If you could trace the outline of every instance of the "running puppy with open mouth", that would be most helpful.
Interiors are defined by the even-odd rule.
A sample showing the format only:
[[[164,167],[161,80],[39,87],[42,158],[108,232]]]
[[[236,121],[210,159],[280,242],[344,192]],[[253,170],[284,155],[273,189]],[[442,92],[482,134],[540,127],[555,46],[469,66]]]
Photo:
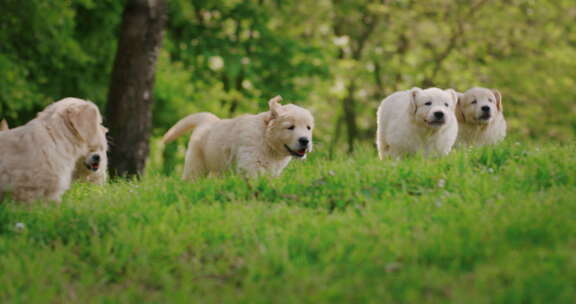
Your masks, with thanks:
[[[459,95],[459,100],[456,113],[459,123],[459,132],[457,142],[458,145],[471,146],[480,146],[484,145],[495,144],[505,139],[507,126],[503,113],[502,98],[499,91],[491,89],[477,87],[469,89],[464,93]]]
[[[174,125],[163,137],[163,142],[167,143],[188,132],[193,130],[186,153],[183,179],[190,180],[213,173],[217,174],[233,168],[249,176],[257,176],[263,174],[278,176],[287,165],[293,157],[304,158],[312,149],[312,133],[314,126],[314,120],[312,114],[304,108],[291,104],[283,105],[279,103],[282,99],[279,95],[269,100],[269,111],[254,115],[245,115],[231,119],[221,119],[210,113],[200,113],[189,115]]]
[[[385,98],[381,103],[377,112],[377,129],[376,142],[380,159],[387,156],[398,157],[408,154],[421,153],[425,155],[445,155],[449,153],[456,139],[458,131],[458,124],[454,113],[457,101],[457,96],[455,91],[451,89],[445,90],[434,88],[423,89],[415,88],[410,90],[397,92]]]

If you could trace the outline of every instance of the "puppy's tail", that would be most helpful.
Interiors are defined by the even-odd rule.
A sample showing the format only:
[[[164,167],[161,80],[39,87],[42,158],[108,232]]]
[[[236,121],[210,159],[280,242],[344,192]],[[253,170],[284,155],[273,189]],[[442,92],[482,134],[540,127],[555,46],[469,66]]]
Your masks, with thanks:
[[[185,133],[191,130],[196,128],[201,125],[214,122],[220,120],[218,117],[211,113],[203,112],[205,113],[198,113],[190,115],[184,118],[179,121],[171,128],[167,132],[162,138],[163,143],[168,143],[174,140]]]
[[[4,131],[9,130],[9,127],[7,122],[4,118],[1,122],[0,120],[0,131]]]

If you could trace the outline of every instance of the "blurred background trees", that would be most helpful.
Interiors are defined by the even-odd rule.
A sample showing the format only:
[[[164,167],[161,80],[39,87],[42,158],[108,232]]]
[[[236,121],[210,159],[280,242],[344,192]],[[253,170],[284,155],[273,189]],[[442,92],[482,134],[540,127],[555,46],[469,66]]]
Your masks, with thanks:
[[[473,86],[493,87],[501,90],[512,137],[522,140],[573,141],[576,133],[576,3],[572,0],[349,0],[309,0],[289,1],[267,0],[170,0],[168,4],[165,38],[157,61],[153,111],[153,134],[160,135],[181,117],[196,111],[211,111],[222,117],[231,117],[242,113],[264,111],[268,98],[280,94],[288,101],[304,105],[313,111],[317,120],[316,140],[318,149],[352,151],[358,143],[373,141],[375,126],[375,110],[382,98],[394,91],[408,89],[414,86],[438,86],[462,91]],[[125,1],[112,0],[79,0],[29,1],[1,0],[0,6],[0,115],[6,117],[12,125],[23,124],[48,103],[66,96],[89,98],[105,108]]]

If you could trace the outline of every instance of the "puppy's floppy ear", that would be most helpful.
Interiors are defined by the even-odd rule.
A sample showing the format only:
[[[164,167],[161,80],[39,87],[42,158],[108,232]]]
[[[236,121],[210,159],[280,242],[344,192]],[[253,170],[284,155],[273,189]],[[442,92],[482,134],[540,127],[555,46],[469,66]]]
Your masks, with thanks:
[[[6,120],[4,118],[1,122],[0,120],[0,131],[4,131],[9,130],[9,126]]]
[[[416,102],[417,97],[422,91],[420,88],[416,87],[415,87],[411,89],[409,93],[410,95],[410,105],[409,110],[410,108],[410,113],[412,113],[412,115],[416,114],[417,110],[417,100]]]
[[[452,104],[454,109],[456,105],[457,105],[459,97],[458,99],[458,95],[459,96],[457,92],[453,89],[448,89],[444,91],[446,92],[450,95],[453,102]]]
[[[98,132],[100,132],[100,115],[96,106],[92,104],[87,103],[74,107],[68,108],[66,111],[66,118],[73,129],[81,139],[90,145],[93,145],[98,142]]]
[[[494,89],[491,89],[492,92],[496,99],[496,103],[497,109],[501,112],[503,112],[503,108],[501,98],[501,94],[498,90]]]
[[[268,101],[271,116],[270,119],[274,119],[278,117],[281,106],[280,101],[282,101],[282,97],[278,95],[278,96],[275,97],[269,100],[269,103]]]
[[[465,94],[458,92],[456,92],[457,100],[456,106],[455,109],[455,113],[458,121],[460,122],[464,122],[466,121],[465,116],[463,111],[464,101],[463,101]]]
[[[455,111],[456,109],[456,105],[458,105],[458,92],[457,92],[453,89],[447,89],[443,91],[447,93],[450,95],[450,99],[452,99],[452,105],[450,108]]]

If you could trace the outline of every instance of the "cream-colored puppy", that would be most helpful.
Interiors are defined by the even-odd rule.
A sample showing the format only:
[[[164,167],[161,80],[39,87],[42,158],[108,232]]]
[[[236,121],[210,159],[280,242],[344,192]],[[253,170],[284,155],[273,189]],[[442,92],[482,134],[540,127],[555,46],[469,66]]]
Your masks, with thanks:
[[[15,200],[24,201],[46,199],[59,202],[63,193],[68,189],[77,160],[87,155],[91,151],[98,151],[105,150],[106,144],[105,132],[101,124],[102,120],[99,110],[93,103],[75,98],[66,98],[50,105],[34,119],[23,126],[6,131],[0,132],[0,200],[9,192]]]
[[[389,156],[397,157],[408,154],[421,153],[425,155],[445,155],[449,153],[456,139],[458,131],[458,125],[454,112],[457,101],[456,91],[450,89],[446,90],[435,88],[424,89],[414,88],[410,90],[397,92],[385,98],[380,105],[377,112],[377,129],[376,142],[380,159]]]
[[[478,146],[497,143],[505,139],[507,126],[503,113],[503,109],[500,91],[483,88],[473,88],[459,95],[459,100],[456,112],[459,124],[459,132],[457,142],[458,145],[471,146]]]
[[[107,181],[108,174],[107,173],[107,147],[104,146],[105,150],[89,152],[87,156],[82,157],[77,160],[72,177],[73,181],[86,182],[101,185]],[[4,131],[9,130],[9,126],[6,120],[2,120],[0,123],[0,131]],[[105,127],[101,127],[104,133],[109,132]],[[54,111],[56,107],[50,109],[50,111]]]
[[[194,130],[190,138],[186,155],[183,179],[190,180],[212,173],[219,173],[233,168],[249,176],[256,176],[262,174],[269,174],[273,176],[278,176],[290,161],[292,157],[303,158],[312,150],[312,131],[314,127],[314,119],[310,112],[305,109],[292,104],[280,105],[281,97],[277,96],[269,101],[269,111],[254,115],[245,115],[232,119],[221,119],[210,113],[201,113],[193,114],[181,120],[164,135],[163,141],[167,143],[189,131]]]

